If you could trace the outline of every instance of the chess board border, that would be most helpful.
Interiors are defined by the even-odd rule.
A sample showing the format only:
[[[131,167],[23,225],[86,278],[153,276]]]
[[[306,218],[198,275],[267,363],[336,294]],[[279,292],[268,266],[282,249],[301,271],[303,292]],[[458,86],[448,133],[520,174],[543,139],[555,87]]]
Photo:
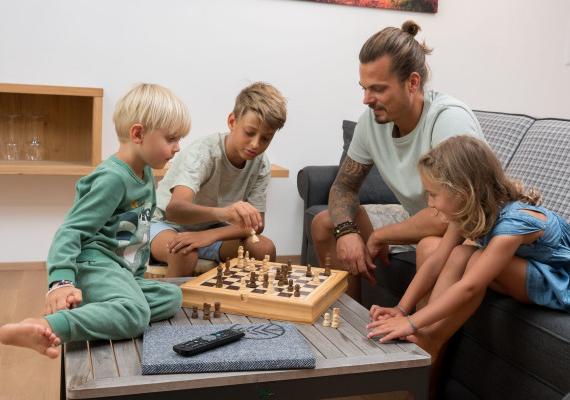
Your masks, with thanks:
[[[338,299],[346,291],[348,272],[336,269],[331,269],[331,275],[307,296],[302,298],[273,296],[245,291],[246,292],[203,286],[202,283],[215,278],[218,270],[214,268],[181,285],[183,293],[183,306],[189,308],[196,306],[201,309],[204,303],[212,304],[217,301],[221,302],[222,312],[227,312],[255,317],[296,322],[314,323],[326,309]],[[292,265],[293,271],[305,272],[307,267],[298,265]],[[269,268],[279,268],[283,263],[269,262]],[[324,268],[312,267],[313,272],[318,272],[323,276]],[[230,261],[231,268],[237,267],[237,257]],[[258,260],[257,265],[262,264]]]

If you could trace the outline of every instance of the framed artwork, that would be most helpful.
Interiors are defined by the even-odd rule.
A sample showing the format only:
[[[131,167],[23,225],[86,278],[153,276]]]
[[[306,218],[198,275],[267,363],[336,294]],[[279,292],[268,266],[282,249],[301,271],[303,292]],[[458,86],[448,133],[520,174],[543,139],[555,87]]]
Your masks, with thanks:
[[[438,6],[438,0],[307,0],[310,1],[314,1],[324,3],[328,3],[346,5],[364,7],[390,9],[417,12],[436,13]]]

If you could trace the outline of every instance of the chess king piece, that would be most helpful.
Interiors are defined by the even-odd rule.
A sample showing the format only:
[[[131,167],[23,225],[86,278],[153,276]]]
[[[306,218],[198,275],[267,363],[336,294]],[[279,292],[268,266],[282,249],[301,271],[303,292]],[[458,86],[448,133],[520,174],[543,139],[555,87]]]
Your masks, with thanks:
[[[324,317],[322,325],[325,327],[330,327],[331,325],[331,319],[330,312],[329,314],[328,312],[324,314]]]

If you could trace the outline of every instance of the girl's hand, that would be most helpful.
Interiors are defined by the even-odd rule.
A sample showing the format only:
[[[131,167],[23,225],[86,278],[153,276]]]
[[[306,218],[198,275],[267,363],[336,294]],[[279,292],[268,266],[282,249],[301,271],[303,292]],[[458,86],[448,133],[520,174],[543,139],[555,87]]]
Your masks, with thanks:
[[[394,339],[403,338],[416,332],[408,320],[409,317],[397,316],[389,319],[376,321],[366,325],[369,332],[367,336],[369,338],[373,338],[377,336],[383,336],[379,341],[383,343]]]
[[[82,291],[79,289],[72,286],[65,286],[60,288],[56,289],[49,293],[46,297],[45,310],[44,309],[45,315],[54,313],[60,310],[70,309],[75,307],[82,302]]]
[[[169,253],[174,254],[181,252],[183,254],[187,254],[194,250],[208,246],[216,241],[215,236],[211,232],[207,231],[187,232],[178,233],[173,240],[171,240],[167,245]]]
[[[400,309],[396,307],[387,308],[376,305],[372,305],[370,312],[370,320],[372,321],[383,320],[394,317],[401,316],[405,316]]]

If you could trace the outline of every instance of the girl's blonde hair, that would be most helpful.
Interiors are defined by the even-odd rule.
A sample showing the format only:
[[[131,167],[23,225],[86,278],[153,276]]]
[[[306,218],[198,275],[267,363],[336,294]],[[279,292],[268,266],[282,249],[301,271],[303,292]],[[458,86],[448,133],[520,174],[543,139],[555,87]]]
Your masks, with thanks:
[[[505,174],[499,161],[491,149],[485,142],[468,135],[449,137],[419,159],[419,172],[427,179],[443,186],[464,203],[463,207],[454,214],[453,218],[459,225],[465,236],[470,239],[475,239],[483,236],[489,232],[495,223],[501,209],[507,202],[519,200],[534,205],[538,204],[540,200],[540,194],[534,190],[526,191],[521,183],[510,179]]]
[[[117,104],[115,110],[113,117],[116,131],[120,142],[125,142],[129,140],[129,131],[131,126],[138,123],[142,125],[148,133],[155,129],[161,129],[180,137],[186,136],[190,129],[191,122],[189,112],[185,104],[168,89],[156,84],[142,83],[137,85],[121,98]]]

